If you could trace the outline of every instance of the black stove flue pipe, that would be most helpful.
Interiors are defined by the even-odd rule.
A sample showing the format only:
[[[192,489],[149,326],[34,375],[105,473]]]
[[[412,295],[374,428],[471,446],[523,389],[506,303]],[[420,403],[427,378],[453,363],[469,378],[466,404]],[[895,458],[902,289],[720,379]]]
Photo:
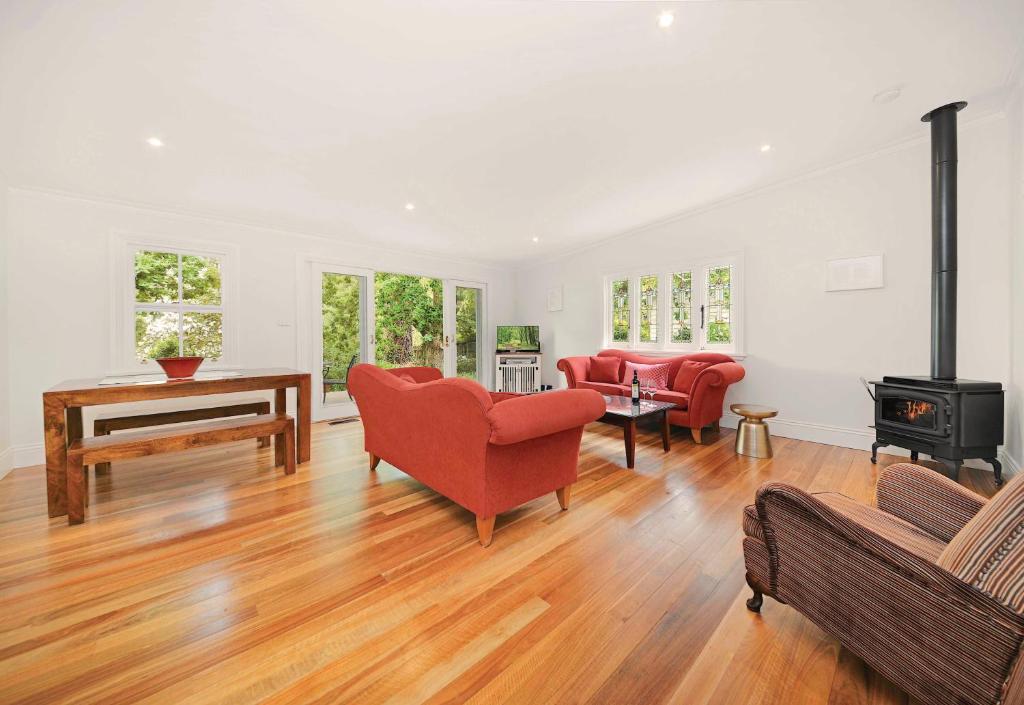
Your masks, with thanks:
[[[931,123],[932,180],[932,276],[931,375],[933,379],[951,380],[956,378],[957,310],[957,113],[966,106],[967,102],[956,102],[936,108],[923,116],[922,121]]]

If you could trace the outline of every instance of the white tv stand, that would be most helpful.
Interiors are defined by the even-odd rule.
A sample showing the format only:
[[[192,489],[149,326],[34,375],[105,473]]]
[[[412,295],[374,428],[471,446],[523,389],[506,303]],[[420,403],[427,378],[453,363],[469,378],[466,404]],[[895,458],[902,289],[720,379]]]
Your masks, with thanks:
[[[538,353],[507,352],[495,354],[495,390],[499,392],[530,393],[540,392],[542,355]]]

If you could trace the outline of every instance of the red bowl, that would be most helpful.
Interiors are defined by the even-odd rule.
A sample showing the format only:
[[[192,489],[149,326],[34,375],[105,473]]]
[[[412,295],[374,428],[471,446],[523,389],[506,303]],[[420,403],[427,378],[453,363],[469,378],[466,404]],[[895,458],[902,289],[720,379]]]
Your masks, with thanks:
[[[184,357],[178,357],[158,358],[156,361],[163,369],[169,379],[180,379],[193,377],[205,358],[200,356],[188,356]]]

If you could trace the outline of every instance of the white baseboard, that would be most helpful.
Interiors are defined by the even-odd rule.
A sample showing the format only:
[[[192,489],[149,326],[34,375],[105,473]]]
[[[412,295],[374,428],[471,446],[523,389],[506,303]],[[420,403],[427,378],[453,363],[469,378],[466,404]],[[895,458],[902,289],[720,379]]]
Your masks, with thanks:
[[[875,435],[870,429],[860,429],[827,425],[801,421],[775,418],[768,420],[771,435],[855,449],[870,451]],[[1021,464],[1001,449],[997,455],[1003,467],[1003,475],[1008,478],[1020,471]],[[721,421],[721,425],[733,429],[737,427],[740,417],[730,413],[725,413]],[[910,451],[894,446],[887,446],[879,451],[889,455],[909,457]],[[992,469],[989,464],[981,460],[972,459],[964,462],[967,466],[985,469]]]
[[[861,450],[869,450],[876,435],[869,429],[860,429],[834,426],[822,424],[778,418],[768,419],[769,426],[772,435]],[[740,417],[727,412],[722,418],[721,425],[735,429],[738,425]]]
[[[7,475],[14,466],[13,460],[14,458],[14,448],[9,447],[0,452],[0,479]]]
[[[37,465],[41,465],[45,463],[45,455],[44,444],[38,443],[16,446],[10,449],[13,453],[13,468],[19,468]]]

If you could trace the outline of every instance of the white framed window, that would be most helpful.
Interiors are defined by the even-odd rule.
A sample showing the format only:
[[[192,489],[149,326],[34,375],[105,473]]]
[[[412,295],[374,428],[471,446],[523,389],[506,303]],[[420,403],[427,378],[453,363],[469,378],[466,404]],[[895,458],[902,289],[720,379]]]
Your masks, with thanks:
[[[742,355],[742,254],[732,254],[686,262],[658,271],[642,270],[605,276],[605,347],[661,351],[706,350]]]
[[[231,366],[236,362],[234,294],[234,270],[238,250],[231,246],[213,246],[201,243],[113,236],[111,263],[116,273],[111,279],[117,288],[113,296],[112,369],[125,372],[158,371],[155,358],[194,355],[207,358],[204,369]]]

